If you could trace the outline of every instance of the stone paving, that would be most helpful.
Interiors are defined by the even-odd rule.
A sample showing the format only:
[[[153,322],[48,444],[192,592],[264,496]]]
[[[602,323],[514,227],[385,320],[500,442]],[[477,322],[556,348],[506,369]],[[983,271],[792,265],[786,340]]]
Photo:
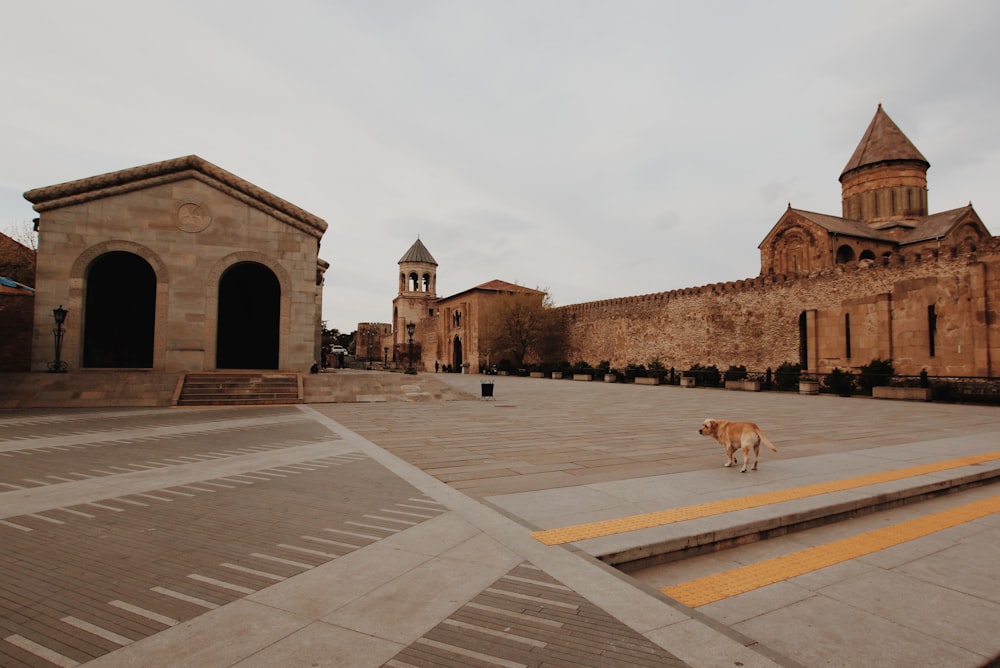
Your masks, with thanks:
[[[984,451],[998,444],[997,408],[496,377],[495,400],[480,400],[478,376],[440,376],[454,400],[245,408],[182,409],[8,410],[0,415],[0,666],[396,666],[742,666],[858,665],[809,650],[809,630],[796,628],[795,608],[802,596],[767,608],[790,641],[778,639],[742,601],[703,611],[683,607],[654,591],[652,577],[633,579],[586,555],[587,545],[544,546],[529,535],[534,528],[619,513],[625,492],[669,488],[671,504],[698,495],[697,484],[715,485],[717,494],[747,493],[809,468],[814,475],[829,468],[830,456],[880,458],[883,449],[920,444],[920,457],[934,456],[936,444],[957,440]],[[722,468],[722,448],[695,432],[703,417],[754,418],[778,446],[779,453],[762,452],[761,470],[744,476]],[[914,619],[898,621],[877,605],[864,605],[879,634],[905,630],[910,656],[925,657],[928,665],[980,665],[1000,651],[990,638],[976,643],[913,632]],[[1000,592],[968,573],[976,554],[994,544],[1000,525],[989,517],[971,528],[932,543],[961,547],[953,563],[966,570],[961,583],[942,578],[945,589],[977,592],[978,631],[988,638],[1000,611]],[[936,592],[896,573],[890,577],[902,601]],[[824,599],[832,621],[862,633],[849,608]],[[947,572],[950,557],[939,554],[915,568]],[[673,580],[714,566],[687,564],[668,573]],[[635,497],[628,503],[650,509],[664,500]],[[823,639],[822,648],[837,647],[835,635]],[[580,506],[601,496],[614,502]],[[920,513],[921,503],[896,512]],[[958,596],[944,610],[967,602]]]

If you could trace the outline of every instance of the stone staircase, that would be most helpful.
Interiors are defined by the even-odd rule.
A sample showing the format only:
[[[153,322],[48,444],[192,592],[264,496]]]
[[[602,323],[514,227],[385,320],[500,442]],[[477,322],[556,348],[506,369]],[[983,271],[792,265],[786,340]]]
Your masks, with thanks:
[[[301,383],[299,374],[274,372],[214,372],[212,373],[187,373],[174,404],[180,406],[251,405],[285,404],[302,403]]]

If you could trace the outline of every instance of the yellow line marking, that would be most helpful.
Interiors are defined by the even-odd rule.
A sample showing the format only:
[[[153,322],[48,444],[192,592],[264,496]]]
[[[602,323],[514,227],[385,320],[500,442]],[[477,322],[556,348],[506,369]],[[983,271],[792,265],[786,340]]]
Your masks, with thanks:
[[[690,607],[698,607],[853,559],[950,528],[1000,511],[1000,496],[993,497],[826,544],[660,589],[662,593]]]
[[[555,545],[612,535],[731,512],[877,484],[983,463],[1000,459],[1000,450],[950,460],[816,484],[712,502],[554,529],[536,531],[530,535],[546,545]]]

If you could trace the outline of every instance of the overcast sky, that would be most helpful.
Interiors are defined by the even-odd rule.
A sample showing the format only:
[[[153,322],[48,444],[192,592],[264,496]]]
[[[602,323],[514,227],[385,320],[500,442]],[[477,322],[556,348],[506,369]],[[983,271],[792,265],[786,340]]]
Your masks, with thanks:
[[[350,333],[362,321],[390,322],[399,260],[418,235],[438,262],[438,296],[447,296],[495,278],[549,290],[557,305],[644,294],[752,277],[760,272],[758,245],[788,206],[840,216],[840,176],[879,103],[929,161],[929,202],[932,213],[972,203],[992,233],[1000,233],[1000,3],[993,0],[728,1],[446,0],[119,1],[7,0],[0,35],[0,230],[35,218],[23,191],[194,153],[329,222],[319,255],[328,262],[323,313],[328,325]]]

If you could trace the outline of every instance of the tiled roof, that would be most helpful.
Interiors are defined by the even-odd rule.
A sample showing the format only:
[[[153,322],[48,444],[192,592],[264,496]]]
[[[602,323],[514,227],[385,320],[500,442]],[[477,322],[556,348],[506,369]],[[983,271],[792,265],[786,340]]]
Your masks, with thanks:
[[[896,243],[896,239],[887,233],[876,230],[861,222],[843,218],[796,209],[789,210],[835,234],[865,238]]]
[[[419,238],[413,244],[408,250],[400,259],[398,264],[407,263],[420,263],[431,264],[437,266],[437,263],[429,252]]]
[[[327,230],[327,223],[322,219],[195,155],[145,165],[28,191],[24,195],[38,213],[117,195],[190,178],[198,180],[318,238]]]
[[[918,161],[929,167],[929,163],[884,111],[880,103],[876,112],[861,141],[842,172],[841,179],[850,171],[866,166],[887,161]]]
[[[975,217],[971,204],[964,207],[904,221],[914,227],[902,236],[893,236],[888,233],[873,228],[861,222],[797,209],[788,209],[799,216],[816,224],[830,232],[840,235],[883,241],[895,244],[904,245],[944,237],[971,213]]]

